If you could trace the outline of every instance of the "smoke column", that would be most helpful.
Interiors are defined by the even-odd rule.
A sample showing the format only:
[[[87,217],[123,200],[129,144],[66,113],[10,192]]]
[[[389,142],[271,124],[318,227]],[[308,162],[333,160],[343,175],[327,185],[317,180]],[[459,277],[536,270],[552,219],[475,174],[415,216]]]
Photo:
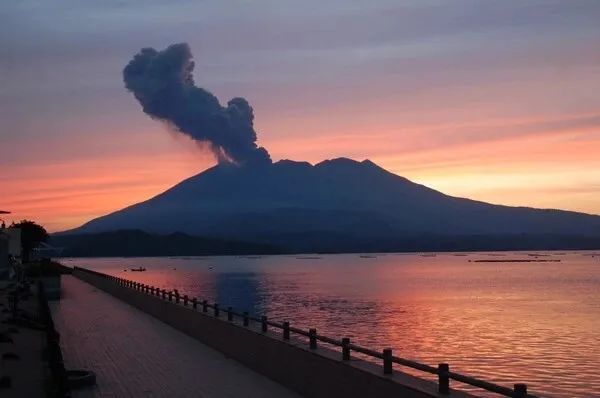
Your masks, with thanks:
[[[243,97],[232,98],[224,108],[212,93],[195,85],[192,74],[194,67],[193,56],[187,43],[172,44],[162,52],[151,48],[145,48],[135,55],[122,72],[126,88],[131,91],[142,106],[144,112],[153,118],[167,122],[173,129],[201,142],[208,142],[219,162],[230,162],[241,164],[270,163],[271,159],[266,149],[256,145],[257,134],[253,126],[253,109]]]

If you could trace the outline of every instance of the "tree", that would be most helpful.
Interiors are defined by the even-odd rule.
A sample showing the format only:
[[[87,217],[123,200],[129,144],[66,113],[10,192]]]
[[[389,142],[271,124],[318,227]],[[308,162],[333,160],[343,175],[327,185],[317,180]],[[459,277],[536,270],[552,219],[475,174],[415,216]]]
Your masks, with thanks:
[[[39,245],[40,243],[48,240],[49,236],[44,227],[30,220],[23,220],[19,222],[11,224],[10,228],[19,228],[21,231],[21,236],[22,258],[23,262],[28,262],[30,257],[31,251]]]

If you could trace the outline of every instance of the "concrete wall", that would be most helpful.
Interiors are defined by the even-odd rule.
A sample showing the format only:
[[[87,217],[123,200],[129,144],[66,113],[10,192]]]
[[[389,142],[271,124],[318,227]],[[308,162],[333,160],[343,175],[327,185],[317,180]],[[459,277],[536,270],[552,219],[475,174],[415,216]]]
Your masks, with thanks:
[[[315,350],[310,350],[306,341],[294,339],[283,341],[280,333],[272,332],[262,333],[258,324],[251,323],[251,327],[244,327],[237,322],[227,322],[225,314],[221,313],[221,319],[213,317],[210,312],[206,314],[194,310],[190,307],[186,307],[119,285],[109,279],[76,269],[73,275],[107,292],[168,324],[281,384],[307,397],[323,398],[340,397],[370,397],[374,398],[405,397],[409,398],[446,397],[470,397],[470,395],[454,391],[449,395],[437,395],[437,384],[396,371],[391,375],[384,375],[380,366],[354,358],[350,361],[341,361],[341,352],[320,346]],[[248,391],[248,396],[252,396],[252,392]]]

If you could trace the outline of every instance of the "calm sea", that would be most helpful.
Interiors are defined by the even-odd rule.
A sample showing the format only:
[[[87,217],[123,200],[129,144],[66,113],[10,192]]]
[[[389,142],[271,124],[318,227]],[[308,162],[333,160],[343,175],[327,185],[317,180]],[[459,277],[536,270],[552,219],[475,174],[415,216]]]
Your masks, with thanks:
[[[527,382],[530,392],[545,396],[600,397],[600,253],[584,252],[504,252],[423,255],[415,254],[263,256],[259,257],[90,258],[64,260],[66,265],[77,265],[139,281],[211,301],[276,320],[288,320],[293,326],[305,328],[316,327],[319,332],[334,337],[349,337],[357,344],[376,349],[391,347],[396,355],[434,365],[447,361],[453,370],[511,387],[516,382]],[[141,266],[147,268],[146,272],[127,272],[123,270]],[[545,262],[500,262],[514,259]]]

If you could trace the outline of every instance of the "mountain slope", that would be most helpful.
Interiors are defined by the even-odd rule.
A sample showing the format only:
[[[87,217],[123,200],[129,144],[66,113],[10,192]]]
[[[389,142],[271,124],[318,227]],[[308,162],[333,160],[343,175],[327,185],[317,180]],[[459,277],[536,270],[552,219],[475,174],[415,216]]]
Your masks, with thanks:
[[[451,197],[388,172],[369,161],[358,162],[340,157],[313,165],[303,162],[281,161],[271,165],[239,167],[230,165],[219,165],[183,181],[170,189],[148,200],[91,221],[71,232],[85,233],[127,229],[141,229],[148,232],[161,233],[182,232],[197,235],[275,244],[298,250],[334,250],[352,248],[360,250],[382,245],[392,247],[410,238],[476,236],[539,236],[575,236],[600,237],[600,216],[556,210],[544,210],[493,205],[467,199]]]

